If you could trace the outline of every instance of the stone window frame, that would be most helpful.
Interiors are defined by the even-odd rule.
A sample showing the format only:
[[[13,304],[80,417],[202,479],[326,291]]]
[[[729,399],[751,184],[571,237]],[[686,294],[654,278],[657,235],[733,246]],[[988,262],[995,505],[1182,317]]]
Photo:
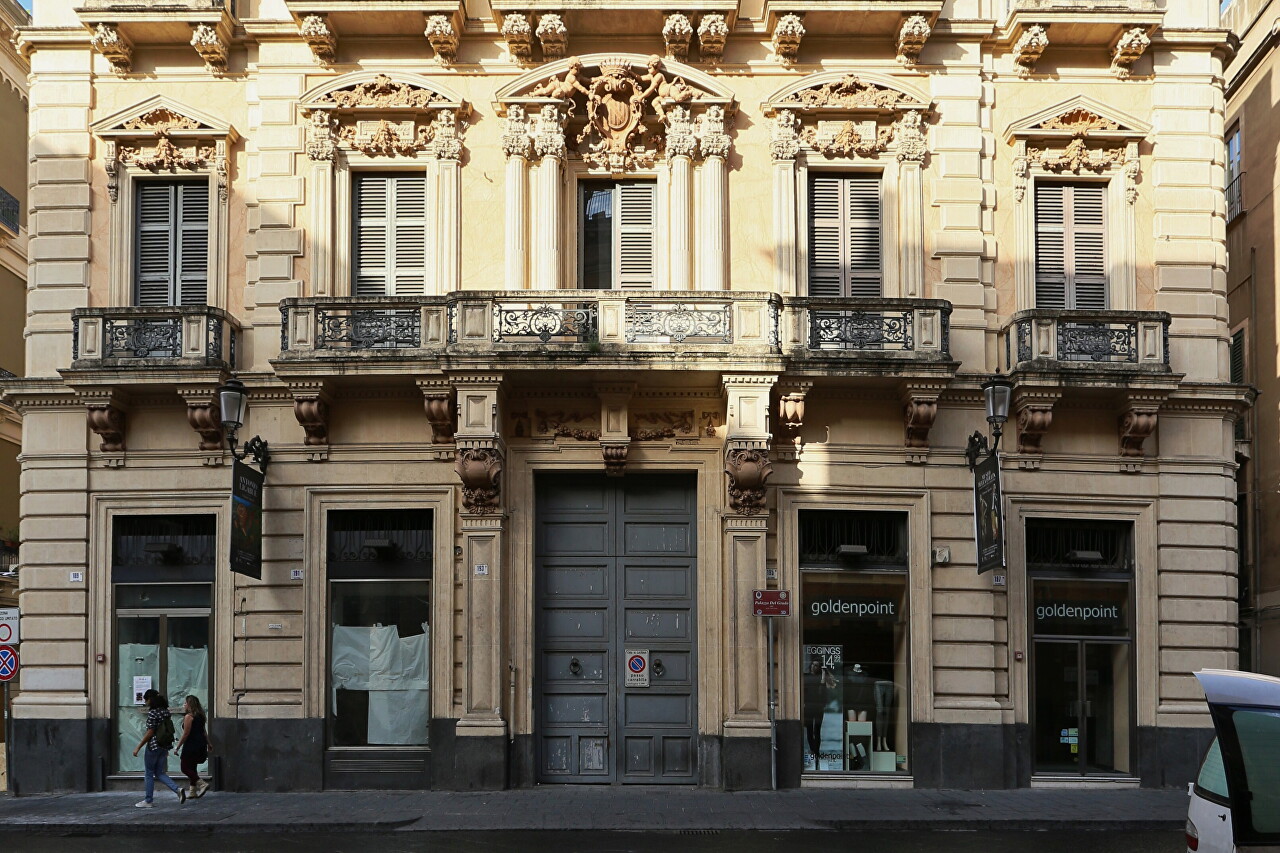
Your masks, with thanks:
[[[115,614],[114,588],[111,579],[113,521],[118,516],[191,514],[215,516],[216,566],[228,566],[229,552],[230,507],[224,491],[199,490],[179,495],[158,495],[153,491],[132,491],[90,496],[89,518],[91,526],[88,569],[85,580],[87,588],[87,661],[92,661],[98,653],[106,655],[109,666],[88,665],[86,684],[90,717],[113,720],[115,688],[113,663],[117,649],[113,646]],[[232,658],[230,654],[217,651],[231,648],[232,624],[236,576],[219,570],[215,573],[210,610],[210,696],[207,710],[215,717],[235,713],[231,697]]]
[[[1005,131],[1006,142],[1013,147],[1012,165],[1015,235],[1013,258],[1016,303],[1013,311],[1035,309],[1035,187],[1045,182],[1103,183],[1107,185],[1106,221],[1107,291],[1109,310],[1128,311],[1137,310],[1137,203],[1141,170],[1140,144],[1150,131],[1150,126],[1082,95],[1012,123]]]
[[[1139,727],[1157,725],[1158,715],[1170,712],[1185,713],[1185,708],[1159,709],[1159,678],[1160,633],[1156,504],[1150,500],[1142,499],[1016,495],[1006,494],[1007,582],[1006,632],[1009,650],[1022,650],[1029,662],[1033,635],[1030,619],[1031,588],[1025,561],[1025,524],[1029,518],[1064,520],[1130,522],[1133,526],[1133,548],[1134,570],[1132,579],[1133,633],[1130,640],[1133,651],[1133,702],[1132,715],[1135,737]],[[1015,665],[1010,651],[1005,661],[1009,680],[1008,689],[1016,723],[1029,723],[1031,711],[1031,670],[1027,664]]]
[[[207,180],[209,188],[208,305],[226,310],[228,304],[229,244],[230,150],[239,136],[232,126],[161,94],[91,124],[91,132],[103,143],[102,156],[109,202],[109,304],[115,308],[135,305],[134,276],[136,265],[137,183],[149,180]]]
[[[791,251],[775,251],[775,291],[785,296],[804,296],[808,294],[809,214],[809,172],[881,173],[881,222],[882,294],[884,298],[926,298],[923,171],[928,161],[927,120],[934,110],[927,94],[906,81],[870,71],[834,71],[809,75],[774,92],[762,106],[762,113],[772,120],[770,147],[773,163],[773,193],[775,245],[796,247]],[[894,132],[885,139],[867,143],[869,151],[842,151],[823,138],[817,126],[818,121],[875,122],[879,133]],[[839,88],[852,78],[886,101],[879,104],[840,101]]]
[[[933,685],[933,597],[931,516],[929,490],[844,486],[778,487],[777,496],[777,543],[779,588],[794,590],[797,597],[801,589],[798,533],[800,510],[813,510],[906,512],[908,518],[908,561],[907,578],[909,621],[910,723],[933,723],[936,715]],[[800,719],[800,622],[800,618],[781,620],[778,637],[780,716],[785,719]],[[796,661],[795,667],[786,665],[786,661]]]
[[[354,177],[361,172],[423,172],[426,184],[427,230],[431,236],[425,296],[444,295],[461,289],[461,187],[462,135],[471,107],[458,94],[420,75],[404,72],[365,71],[333,78],[305,93],[298,103],[299,123],[306,128],[305,153],[310,164],[310,296],[352,297],[354,217]],[[373,139],[351,132],[358,122],[379,121],[397,123],[411,115],[418,132],[431,128],[430,137],[401,140],[393,137],[379,147]],[[376,92],[379,85],[427,92],[424,103],[407,106]],[[334,103],[334,93],[351,89],[353,107]]]
[[[332,510],[426,510],[432,512],[432,577],[431,628],[429,637],[430,719],[457,716],[453,705],[456,680],[453,661],[454,616],[452,586],[455,543],[456,489],[451,486],[425,486],[414,489],[380,486],[321,486],[304,488],[303,573],[303,643],[301,705],[303,718],[328,720],[329,601],[328,576],[325,566],[327,547],[327,513]]]

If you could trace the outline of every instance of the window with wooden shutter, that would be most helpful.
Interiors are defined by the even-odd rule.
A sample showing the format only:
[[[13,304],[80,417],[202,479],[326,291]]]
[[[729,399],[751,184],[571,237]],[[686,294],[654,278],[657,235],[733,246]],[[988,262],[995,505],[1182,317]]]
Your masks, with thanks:
[[[655,283],[656,210],[656,186],[652,181],[600,182],[593,181],[580,184],[580,286],[585,289],[651,289]]]
[[[1234,384],[1244,384],[1246,380],[1245,371],[1245,330],[1241,329],[1232,334],[1230,342],[1230,382]]]
[[[136,192],[137,218],[134,265],[134,299],[138,306],[160,306],[205,304],[208,300],[209,250],[209,189],[207,181],[140,181]]]
[[[424,295],[426,288],[427,241],[426,204],[426,180],[423,174],[394,175],[372,174],[356,176],[354,191],[353,257],[354,263],[353,291],[355,296]]]
[[[1071,184],[1042,182],[1035,186],[1036,239],[1035,245],[1036,308],[1102,310],[1108,308],[1105,233],[1106,184]]]
[[[809,213],[810,222],[808,295],[818,297],[878,297],[882,295],[882,266],[881,181],[879,175],[835,175],[813,174],[810,180]]]

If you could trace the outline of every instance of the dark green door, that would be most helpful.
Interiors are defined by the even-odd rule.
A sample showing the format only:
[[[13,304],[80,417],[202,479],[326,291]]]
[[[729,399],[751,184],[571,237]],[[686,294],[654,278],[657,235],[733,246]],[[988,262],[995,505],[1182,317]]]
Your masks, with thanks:
[[[537,493],[537,688],[536,715],[539,778],[541,782],[687,784],[696,782],[696,655],[694,613],[696,487],[693,477],[632,475],[621,478],[550,474],[539,478]],[[649,685],[626,687],[627,650],[649,651]]]

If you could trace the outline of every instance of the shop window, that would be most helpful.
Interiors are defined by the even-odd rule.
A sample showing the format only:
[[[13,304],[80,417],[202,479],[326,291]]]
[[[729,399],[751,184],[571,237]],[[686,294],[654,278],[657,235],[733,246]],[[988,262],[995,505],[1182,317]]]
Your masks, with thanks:
[[[811,176],[809,191],[810,230],[808,295],[816,297],[880,297],[882,293],[882,250],[881,179],[878,174],[835,175],[818,173]]]
[[[801,511],[799,524],[802,577],[801,711],[804,771],[808,773],[904,773],[909,771],[908,736],[910,721],[909,621],[906,562],[906,515],[901,513]]]
[[[330,511],[328,521],[327,566],[330,593],[329,740],[333,747],[427,746],[430,715],[430,641],[432,546],[429,511],[415,510]]]
[[[112,529],[112,579],[115,609],[114,619],[116,690],[114,713],[115,772],[143,772],[143,757],[131,755],[144,733],[146,710],[141,697],[148,688],[164,693],[176,718],[188,694],[196,696],[208,713],[211,709],[210,619],[216,550],[216,518],[211,515],[116,516]]]
[[[1038,181],[1035,188],[1035,299],[1037,308],[1099,310],[1108,308],[1105,239],[1105,213],[1107,202],[1107,186],[1102,183],[1074,184]]]
[[[655,283],[656,184],[651,181],[627,181],[617,182],[585,181],[580,184],[580,286],[585,289],[650,289]]]

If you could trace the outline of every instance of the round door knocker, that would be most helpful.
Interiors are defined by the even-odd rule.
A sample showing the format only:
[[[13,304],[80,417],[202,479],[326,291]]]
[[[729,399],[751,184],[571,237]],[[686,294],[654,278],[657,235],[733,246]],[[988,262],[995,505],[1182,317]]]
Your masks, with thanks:
[[[574,675],[580,674],[582,668],[579,660],[575,657],[572,657],[569,666],[569,671]]]
[[[652,665],[652,669],[655,677],[662,677],[665,673],[665,668],[662,663],[661,659],[655,659]]]

